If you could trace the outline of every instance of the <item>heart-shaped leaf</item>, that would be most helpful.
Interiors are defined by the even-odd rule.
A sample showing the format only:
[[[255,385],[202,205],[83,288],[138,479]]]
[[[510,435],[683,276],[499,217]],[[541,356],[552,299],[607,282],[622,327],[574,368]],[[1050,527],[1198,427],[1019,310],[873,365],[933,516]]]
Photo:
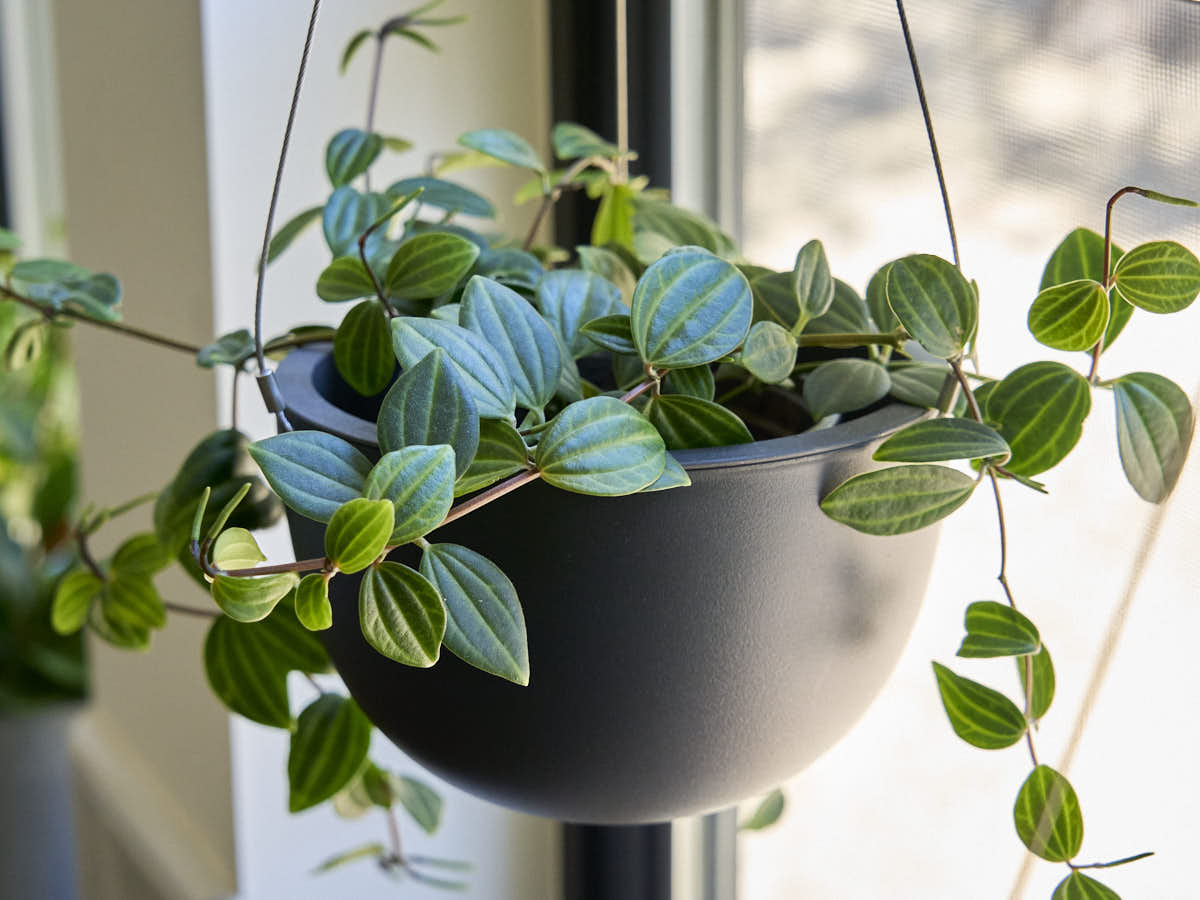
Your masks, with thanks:
[[[459,477],[454,487],[454,495],[459,496],[479,490],[528,467],[528,451],[520,434],[510,423],[500,420],[483,420],[480,424],[478,448],[470,465]]]
[[[620,155],[620,148],[614,144],[603,139],[592,130],[573,122],[559,122],[554,127],[552,133],[552,143],[555,156],[561,160],[571,160],[591,156],[612,157]]]
[[[937,256],[919,254],[896,260],[888,266],[885,287],[887,302],[899,322],[924,349],[935,356],[945,359],[960,356],[976,331],[978,312],[978,300],[971,285],[953,264]]]
[[[325,630],[332,626],[332,609],[329,597],[327,577],[320,573],[310,573],[301,579],[297,588],[295,602],[296,619],[309,631]]]
[[[339,374],[355,391],[364,396],[374,396],[387,388],[395,371],[396,363],[387,315],[378,300],[370,300],[353,306],[338,328],[333,343],[334,362]]]
[[[820,241],[812,240],[805,244],[797,254],[790,281],[798,309],[798,316],[792,328],[792,333],[798,335],[810,321],[825,314],[834,299],[834,283],[825,251]]]
[[[335,795],[359,770],[367,756],[372,729],[369,721],[353,700],[332,694],[323,694],[301,712],[291,737],[287,768],[289,788],[289,811],[295,813],[312,807]]]
[[[1056,362],[1040,361],[1016,369],[995,386],[987,396],[985,417],[997,425],[997,429],[1009,445],[1013,455],[1004,467],[1017,475],[1034,476],[1058,464],[1073,448],[1081,436],[1083,424],[1091,408],[1090,390],[1086,379],[1069,367]]]
[[[814,420],[818,421],[828,415],[858,410],[869,406],[887,395],[892,385],[887,369],[875,362],[856,358],[840,358],[821,364],[804,378],[802,397]]]
[[[550,484],[573,492],[605,496],[613,496],[634,493],[656,481],[665,468],[665,445],[657,430],[648,420],[625,403],[611,397],[598,396],[571,404],[555,417],[537,447],[536,462],[543,478]]]
[[[405,300],[426,300],[439,297],[453,289],[477,260],[480,250],[474,243],[458,235],[444,232],[429,232],[415,235],[401,244],[389,263],[384,281],[387,297]]]
[[[1037,629],[1029,619],[1008,605],[991,601],[979,601],[969,605],[965,613],[964,626],[967,632],[957,653],[960,658],[988,658],[1004,656],[1018,656],[1036,654],[1040,649],[1040,637]]]
[[[444,643],[449,650],[470,665],[518,684],[528,685],[530,675],[525,622],[515,588],[502,570],[485,557],[465,547],[454,544],[434,544],[425,549],[421,562],[421,572],[440,592],[446,604],[447,622]]]
[[[299,578],[293,571],[263,576],[241,577],[222,575],[216,577],[211,586],[212,598],[226,615],[239,622],[257,622],[267,617],[281,600],[289,594],[298,583]]]
[[[371,193],[363,194],[346,185],[335,189],[323,208],[322,221],[325,239],[334,258],[357,253],[357,243],[360,237],[393,203],[385,194]],[[372,257],[375,247],[386,237],[377,230],[368,240],[365,248],[368,258]]]
[[[331,518],[325,532],[325,555],[340,572],[351,573],[361,571],[380,557],[386,547],[393,523],[395,508],[389,499],[370,499],[363,497],[349,501],[341,506]]]
[[[395,182],[385,191],[388,195],[397,198],[408,195],[419,189],[423,192],[419,196],[419,204],[440,209],[448,213],[458,213],[485,218],[495,218],[496,211],[490,200],[475,191],[453,182],[429,176],[414,176]]]
[[[560,269],[547,272],[538,283],[535,293],[535,301],[544,318],[562,339],[575,359],[594,351],[593,343],[580,331],[584,325],[602,317],[629,314],[622,300],[620,290],[608,280],[591,272],[579,270]]]
[[[58,582],[51,610],[51,625],[55,632],[62,635],[72,634],[78,631],[87,621],[93,602],[101,596],[104,584],[97,576],[88,570],[81,568],[68,573]]]
[[[736,361],[758,379],[767,383],[778,383],[789,377],[795,365],[798,348],[797,342],[789,331],[775,322],[761,321],[752,326]]]
[[[393,347],[404,369],[412,368],[434,349],[440,347],[455,366],[464,386],[474,401],[479,415],[486,418],[513,419],[515,412],[515,395],[512,379],[503,360],[487,341],[466,328],[436,319],[401,317],[392,320]]]
[[[753,441],[752,435],[736,414],[714,402],[686,395],[660,395],[652,399],[645,409],[645,415],[662,436],[668,450],[675,450],[749,443]]]
[[[1075,857],[1081,848],[1083,836],[1083,819],[1076,793],[1066,778],[1048,765],[1037,765],[1020,788],[1014,808],[1014,823],[1019,836],[1030,851],[1041,858],[1054,862],[1064,862]]]
[[[1044,345],[1064,351],[1082,351],[1092,348],[1105,332],[1109,314],[1109,302],[1107,294],[1100,284],[1089,280],[1078,280],[1046,288],[1037,295],[1028,313],[1028,327],[1033,336]]]
[[[227,570],[250,568],[267,559],[250,531],[243,528],[233,527],[222,531],[215,540],[210,555],[213,564],[220,569]]]
[[[463,326],[483,338],[500,356],[511,378],[517,404],[528,410],[542,410],[554,396],[558,385],[562,366],[558,341],[550,327],[527,301],[510,288],[481,276],[473,276],[468,282],[462,297],[461,318]]]
[[[976,483],[974,479],[954,469],[936,465],[903,465],[860,474],[848,479],[824,497],[820,505],[825,514],[837,521],[868,534],[891,535],[915,531],[949,515],[970,497]]]
[[[1193,253],[1181,244],[1171,241],[1159,241],[1140,245],[1124,254],[1114,268],[1114,282],[1117,291],[1126,302],[1153,313],[1164,314],[1180,311],[1192,304],[1200,290],[1200,262]]]
[[[955,733],[966,742],[982,749],[999,749],[1012,746],[1024,736],[1027,726],[1024,716],[1018,707],[1003,694],[969,679],[960,676],[934,661],[933,665],[942,702]]]
[[[546,166],[529,143],[513,132],[503,129],[481,129],[466,133],[458,138],[458,144],[517,167],[529,169],[539,173],[546,173]]]
[[[368,643],[384,656],[409,666],[430,667],[437,661],[446,628],[446,609],[437,590],[421,573],[399,563],[386,561],[369,569],[362,579],[359,595],[359,616],[363,634]]]
[[[333,136],[326,148],[326,169],[331,183],[334,188],[347,184],[366,171],[379,155],[383,148],[383,139],[378,134],[357,129],[344,129]]]
[[[455,455],[451,447],[443,444],[434,446],[412,445],[385,454],[375,466],[368,477],[365,489],[365,497],[390,501],[393,506],[393,514],[388,522],[387,543],[395,545],[407,543],[421,537],[442,523],[453,501],[455,477]]]
[[[751,323],[753,304],[748,282],[735,266],[704,251],[686,249],[666,255],[650,266],[639,281],[633,297],[631,317],[633,338],[642,359],[651,364],[667,368],[678,368],[709,363],[733,351],[745,340]]]
[[[885,440],[873,454],[873,459],[880,461],[920,463],[965,459],[977,459],[1008,456],[1010,452],[1007,444],[994,429],[984,424],[961,418],[938,418],[918,422],[903,429]]]
[[[361,260],[356,256],[342,256],[332,261],[319,275],[316,287],[317,296],[328,302],[342,302],[373,295],[375,290],[371,277]]]
[[[378,418],[377,433],[381,450],[387,453],[413,445],[448,445],[453,449],[456,475],[462,475],[469,467],[479,445],[481,424],[475,403],[464,384],[457,367],[451,363],[443,349],[437,348],[405,370],[385,396]]]
[[[615,314],[594,319],[585,323],[578,332],[580,337],[601,348],[617,354],[628,355],[635,355],[637,351],[633,341],[630,316],[626,314]]]
[[[695,397],[708,401],[713,401],[715,394],[715,378],[709,365],[697,366],[670,370],[662,382],[662,394],[677,394]]]
[[[1122,900],[1117,893],[1100,882],[1078,871],[1073,871],[1058,884],[1053,892],[1051,900]]]
[[[314,431],[292,431],[261,440],[249,446],[249,454],[259,466],[270,485],[288,507],[315,521],[325,523],[342,504],[361,495],[371,464],[364,455],[347,442],[333,435]]]
[[[1187,456],[1194,429],[1194,415],[1189,398],[1175,383],[1157,374],[1146,372],[1139,372],[1121,376],[1112,383],[1116,410],[1118,446],[1122,465],[1128,480],[1142,498],[1153,503],[1162,502],[1170,493],[1178,479]]]

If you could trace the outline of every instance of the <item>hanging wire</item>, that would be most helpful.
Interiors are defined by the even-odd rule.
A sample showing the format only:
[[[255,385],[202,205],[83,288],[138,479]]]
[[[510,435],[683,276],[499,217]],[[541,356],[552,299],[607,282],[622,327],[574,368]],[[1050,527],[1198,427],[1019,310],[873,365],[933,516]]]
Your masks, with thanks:
[[[256,379],[268,410],[276,416],[280,428],[285,431],[293,430],[285,414],[285,405],[273,372],[267,370],[262,337],[262,313],[265,272],[269,247],[278,200],[282,176],[310,51],[320,4],[320,0],[314,0],[283,138],[271,196],[258,268],[255,304],[254,338],[258,373]]]

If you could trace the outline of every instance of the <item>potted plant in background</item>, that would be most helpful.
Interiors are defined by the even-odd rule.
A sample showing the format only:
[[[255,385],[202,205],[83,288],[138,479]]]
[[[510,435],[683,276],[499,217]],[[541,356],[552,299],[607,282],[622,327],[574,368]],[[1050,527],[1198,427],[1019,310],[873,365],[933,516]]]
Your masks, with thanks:
[[[269,341],[247,331],[222,336],[198,354],[200,364],[254,368],[281,433],[252,443],[233,430],[205,437],[155,501],[155,533],[130,537],[107,562],[86,553],[94,516],[78,529],[82,563],[59,583],[53,622],[66,633],[87,625],[117,646],[143,647],[171,613],[213,616],[204,659],[212,688],[233,711],[292,732],[288,769],[294,811],[332,798],[345,813],[403,805],[424,828],[436,828],[439,800],[420,782],[384,771],[367,758],[372,719],[420,761],[474,791],[529,809],[587,822],[654,821],[731,802],[803,766],[851,725],[888,675],[915,615],[934,541],[928,527],[968,500],[983,480],[1031,488],[1075,446],[1095,388],[1115,396],[1123,467],[1139,495],[1161,501],[1179,476],[1192,432],[1193,414],[1182,390],[1150,372],[1101,379],[1102,355],[1137,308],[1160,315],[1186,308],[1200,291],[1200,262],[1180,244],[1158,241],[1116,253],[1110,235],[1074,230],[1053,253],[1030,311],[1030,331],[1048,347],[1089,353],[1087,374],[1057,362],[1035,361],[995,381],[970,373],[978,320],[978,291],[952,262],[921,253],[886,263],[860,294],[835,278],[820,242],[804,243],[790,273],[750,265],[715,224],[677,207],[627,170],[632,153],[568,122],[553,130],[556,171],[522,138],[498,128],[469,132],[436,169],[369,190],[371,167],[400,143],[365,128],[335,134],[326,151],[331,197],[289,221],[264,247],[259,279],[302,228],[320,222],[332,259],[315,286],[324,301],[353,304],[337,328],[302,326]],[[1053,694],[1053,669],[1036,627],[1007,598],[970,605],[961,656],[1014,656],[1026,686],[1022,705],[937,665],[937,684],[955,732],[978,747],[1028,743]],[[1071,865],[1059,893],[1106,896],[1075,864],[1083,826],[1071,785],[1035,758],[1014,810],[1018,835],[1035,854]],[[119,330],[115,281],[68,265],[29,260],[14,266],[2,294],[53,321],[77,318]],[[481,234],[457,217],[488,217],[490,201],[445,177],[482,160],[530,170],[539,207],[520,242]],[[535,247],[537,227],[564,191],[581,188],[600,200],[588,247]],[[151,578],[174,557],[210,590],[219,612],[162,600]],[[323,691],[293,719],[286,675],[326,671],[331,656],[355,699]],[[429,40],[422,27],[445,24],[425,7],[353,37],[344,64],[368,41]],[[288,506],[299,562],[268,563],[250,532],[280,515]],[[406,857],[397,843],[365,846],[335,861],[365,857],[431,882],[439,862]],[[286,353],[276,377],[265,357]],[[1183,203],[1146,189],[1125,192]]]

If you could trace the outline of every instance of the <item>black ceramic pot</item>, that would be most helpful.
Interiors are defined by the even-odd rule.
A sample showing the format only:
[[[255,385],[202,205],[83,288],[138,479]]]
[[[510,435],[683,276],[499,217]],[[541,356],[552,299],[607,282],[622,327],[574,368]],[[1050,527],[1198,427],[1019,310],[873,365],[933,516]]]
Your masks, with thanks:
[[[525,610],[532,681],[524,688],[479,672],[445,651],[435,668],[408,669],[377,654],[361,636],[357,615],[358,577],[339,576],[333,583],[334,624],[323,639],[350,692],[377,726],[414,760],[456,786],[502,805],[567,821],[600,824],[649,823],[717,809],[771,788],[813,761],[850,729],[882,687],[906,643],[923,595],[937,537],[933,528],[897,539],[864,536],[821,515],[817,499],[842,480],[873,465],[870,455],[881,439],[922,416],[924,411],[897,403],[828,430],[745,445],[675,453],[694,483],[688,488],[610,499],[575,495],[535,482],[434,533],[430,540],[465,544],[495,561],[514,582]],[[293,351],[277,372],[294,428],[328,430],[378,458],[369,404],[339,385],[327,348]],[[299,558],[323,554],[323,526],[291,514],[292,538]]]

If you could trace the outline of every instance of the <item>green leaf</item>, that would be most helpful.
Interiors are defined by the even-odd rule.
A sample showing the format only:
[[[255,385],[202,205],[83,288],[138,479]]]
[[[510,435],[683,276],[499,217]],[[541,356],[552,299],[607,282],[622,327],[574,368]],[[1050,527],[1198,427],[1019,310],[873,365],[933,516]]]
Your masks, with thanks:
[[[301,712],[291,738],[287,768],[289,785],[289,811],[295,813],[312,807],[333,796],[355,775],[366,758],[371,736],[371,724],[353,700],[330,694],[324,694]]]
[[[820,241],[812,240],[805,244],[798,253],[790,279],[790,283],[795,296],[798,309],[798,315],[791,332],[797,336],[811,320],[823,315],[827,312],[834,299],[834,283],[825,251]]]
[[[218,365],[240,366],[255,353],[254,337],[245,328],[221,336],[201,349],[196,356],[197,365],[206,368],[212,368]]]
[[[1077,280],[1047,288],[1039,293],[1030,308],[1028,316],[1028,329],[1039,342],[1055,349],[1070,351],[1083,351],[1092,348],[1105,332],[1109,314],[1109,302],[1107,294],[1101,284],[1088,280]]]
[[[266,260],[268,265],[277,258],[314,222],[321,218],[324,211],[324,206],[315,206],[302,211],[286,222],[271,239],[268,245]]]
[[[785,807],[785,797],[782,789],[776,788],[763,798],[749,818],[738,824],[738,829],[756,831],[765,829],[775,824],[781,817]]]
[[[361,193],[345,184],[332,193],[323,209],[322,223],[325,239],[334,258],[356,253],[359,237],[381,216],[391,207],[392,201],[387,195],[376,193]],[[365,247],[368,258],[372,257],[374,248],[385,238],[379,231],[368,239]]]
[[[271,575],[243,577],[221,575],[214,579],[211,588],[213,599],[226,615],[240,622],[257,622],[267,617],[281,600],[289,594],[300,579],[293,571]]]
[[[670,370],[666,375],[662,383],[662,393],[667,394],[679,394],[694,397],[711,402],[715,395],[715,378],[709,365],[697,366]]]
[[[946,359],[956,357],[963,352],[976,330],[978,313],[978,300],[972,287],[954,265],[934,255],[918,254],[896,260],[888,266],[885,287],[887,302],[899,322],[924,349],[935,356]]]
[[[554,127],[552,133],[552,142],[555,156],[561,160],[572,160],[589,156],[614,157],[621,155],[620,147],[603,139],[592,130],[573,122],[559,122]]]
[[[18,262],[12,268],[9,273],[12,280],[29,284],[43,284],[87,278],[92,274],[89,270],[64,260],[37,258]]]
[[[316,286],[317,296],[328,302],[343,302],[375,294],[375,287],[370,274],[358,256],[342,256],[332,261],[319,275]]]
[[[949,515],[970,497],[976,483],[972,478],[954,469],[936,465],[902,465],[856,475],[841,484],[823,498],[820,505],[825,514],[837,521],[868,534],[889,535],[905,533],[922,528]]]
[[[1163,314],[1176,312],[1190,306],[1200,291],[1200,262],[1192,252],[1177,242],[1159,241],[1139,245],[1122,256],[1115,266],[1114,279],[1116,290],[1126,302],[1152,313]]]
[[[667,368],[679,368],[711,362],[731,352],[744,341],[750,328],[753,306],[749,283],[735,266],[704,251],[686,249],[666,255],[649,267],[638,283],[633,299],[631,317],[633,338],[642,359],[651,364]]]
[[[687,472],[669,452],[666,456],[666,464],[663,472],[655,482],[642,489],[643,493],[654,492],[692,485],[690,478]]]
[[[23,322],[14,329],[4,351],[4,370],[8,372],[17,372],[36,361],[41,354],[49,328],[48,324],[42,317]]]
[[[595,246],[615,245],[632,249],[634,242],[634,223],[635,209],[633,199],[633,192],[628,184],[605,184],[591,230],[591,244]]]
[[[1065,777],[1049,766],[1039,764],[1030,774],[1020,789],[1014,808],[1014,821],[1019,837],[1031,852],[1047,861],[1064,862],[1078,855],[1083,837],[1083,819],[1075,791]]]
[[[392,790],[396,800],[401,804],[417,824],[428,834],[433,834],[439,826],[442,812],[442,799],[435,791],[424,783],[406,776],[392,776]]]
[[[363,570],[379,558],[387,545],[393,524],[395,508],[389,499],[370,499],[363,497],[349,501],[341,506],[331,518],[325,532],[325,555],[340,572],[353,573]]]
[[[528,450],[519,432],[510,423],[500,420],[483,420],[480,424],[478,448],[470,465],[458,478],[454,487],[454,495],[459,496],[479,490],[528,467]]]
[[[1029,619],[1010,606],[992,601],[978,601],[969,605],[965,613],[964,626],[967,632],[957,653],[960,658],[990,658],[1004,656],[1019,656],[1036,654],[1040,649],[1040,637],[1037,629]]]
[[[578,255],[580,269],[597,274],[618,288],[622,302],[627,306],[631,301],[636,284],[636,277],[629,265],[620,255],[606,248],[581,245],[575,248]],[[543,314],[547,313],[543,306]]]
[[[351,849],[335,855],[325,860],[312,870],[312,875],[321,874],[336,869],[353,862],[365,859],[382,859],[387,856],[387,852],[382,844],[377,842],[372,842]]]
[[[328,590],[328,581],[322,573],[310,573],[301,579],[297,588],[295,602],[296,617],[303,626],[310,631],[319,631],[332,627],[332,610]]]
[[[597,319],[628,313],[618,288],[606,279],[592,272],[577,270],[561,269],[547,272],[539,281],[535,291],[535,303],[548,324],[555,330],[574,358],[582,357],[594,351],[594,345],[581,330],[587,324]]]
[[[937,418],[914,423],[886,439],[873,454],[873,459],[880,461],[920,463],[963,459],[967,460],[1000,457],[1007,458],[1010,452],[1007,444],[994,429],[984,424],[961,418]]]
[[[1057,885],[1050,900],[1122,900],[1117,893],[1100,882],[1078,871],[1073,871]]]
[[[502,360],[511,378],[517,404],[528,410],[542,410],[554,396],[559,382],[562,365],[558,342],[551,328],[525,299],[508,287],[481,276],[473,276],[468,282],[462,297],[461,320],[466,328],[485,340]]]
[[[1103,261],[1104,238],[1096,232],[1081,227],[1075,229],[1064,238],[1052,253],[1043,271],[1039,291],[1058,285],[1082,279],[1098,282],[1104,282]],[[1114,244],[1111,248],[1110,274],[1124,251]]]
[[[887,370],[876,362],[855,358],[840,358],[821,364],[804,378],[802,397],[814,420],[818,421],[828,415],[853,411],[865,408],[886,396],[891,388],[891,380]]]
[[[418,200],[422,206],[428,206],[440,209],[448,213],[458,213],[485,218],[494,218],[497,212],[491,201],[482,195],[457,183],[429,176],[414,176],[397,181],[385,191],[390,196],[396,197],[410,194],[418,189],[423,190]]]
[[[68,573],[58,582],[51,610],[51,625],[55,632],[61,635],[75,634],[86,623],[94,601],[100,597],[105,584],[91,571],[81,568]]]
[[[116,574],[108,579],[101,597],[101,606],[104,617],[111,624],[133,628],[159,629],[165,627],[167,617],[164,603],[148,576]]]
[[[347,184],[366,171],[379,155],[383,148],[382,138],[378,134],[353,128],[340,131],[329,141],[326,151],[326,170],[333,187],[337,188]]]
[[[329,660],[320,642],[301,627],[291,611],[282,606],[264,620],[253,624],[241,623],[224,616],[214,621],[205,640],[204,661],[207,679],[214,693],[230,710],[255,722],[277,728],[290,728],[291,718],[286,680],[288,672],[294,670],[312,674],[329,671]]]
[[[834,295],[832,303],[825,313],[809,322],[803,331],[808,334],[859,333],[874,331],[866,305],[855,289],[845,282],[834,278]]]
[[[259,466],[270,485],[288,507],[317,522],[327,523],[335,511],[346,501],[361,496],[371,464],[363,454],[341,438],[322,432],[301,430],[283,433],[256,442],[249,447],[249,454]]]
[[[461,476],[468,468],[477,451],[481,426],[476,405],[459,374],[459,368],[450,361],[445,350],[437,347],[414,365],[408,366],[385,396],[378,417],[377,430],[380,447],[385,454],[412,445],[448,445],[453,449],[456,475]]]
[[[659,196],[644,193],[631,195],[635,211],[634,228],[638,236],[651,235],[673,247],[693,246],[701,248],[723,258],[730,258],[737,255],[736,243],[716,223],[702,215],[675,205]]]
[[[151,532],[135,534],[123,542],[116,551],[111,562],[111,569],[114,574],[136,576],[152,576],[163,570],[170,564],[171,556],[159,541],[157,535]]]
[[[1034,721],[1041,719],[1049,709],[1055,693],[1056,683],[1053,665],[1047,648],[1043,645],[1038,653],[1031,657],[1033,674],[1033,685],[1030,715]],[[1027,690],[1025,658],[1019,658],[1015,660],[1021,684],[1023,697]]]
[[[334,363],[339,374],[355,391],[364,396],[374,396],[388,387],[396,367],[396,359],[392,348],[390,328],[387,315],[381,303],[376,300],[368,300],[353,307],[342,321],[335,335],[333,346]]]
[[[601,348],[617,354],[635,355],[637,351],[633,341],[630,317],[627,313],[598,317],[586,322],[579,330],[579,337]],[[586,349],[582,355],[587,355]]]
[[[455,454],[450,446],[443,444],[434,446],[412,445],[385,454],[368,475],[365,497],[390,501],[393,511],[388,520],[387,543],[395,545],[407,543],[421,537],[441,524],[453,503],[455,476]]]
[[[515,588],[501,569],[485,557],[465,547],[454,544],[434,544],[425,549],[420,565],[422,574],[438,589],[446,605],[447,619],[444,643],[451,652],[472,666],[520,685],[528,685],[530,675],[526,629],[523,614]]]
[[[512,379],[502,358],[488,342],[472,331],[437,319],[400,317],[392,320],[393,345],[398,359],[405,369],[414,366],[435,348],[442,348],[455,366],[465,388],[474,401],[479,415],[486,418],[512,419],[515,413],[515,394]]]
[[[215,540],[210,554],[213,564],[220,569],[229,570],[251,568],[266,559],[253,535],[246,529],[235,527],[222,531]]]
[[[1078,441],[1091,406],[1090,390],[1086,379],[1069,367],[1056,362],[1040,361],[1019,367],[997,384],[987,396],[985,418],[994,424],[1011,449],[1013,455],[1004,467],[1017,475],[1034,476],[1055,466],[1068,454]]]
[[[533,292],[546,271],[537,258],[530,253],[511,248],[481,250],[473,274],[485,276],[515,289],[525,292]]]
[[[436,588],[420,573],[399,563],[386,561],[369,569],[361,582],[359,596],[359,617],[363,634],[368,643],[384,656],[409,666],[430,667],[437,661],[446,628],[446,609]]]
[[[536,462],[544,480],[557,487],[579,493],[603,496],[615,496],[637,492],[656,481],[665,468],[665,444],[655,427],[643,416],[626,404],[612,397],[598,396],[571,404],[555,417],[537,447]]]
[[[88,614],[88,624],[91,631],[98,637],[111,645],[125,650],[144,651],[148,649],[150,644],[150,628],[143,626],[136,626],[117,621],[111,621],[103,613],[101,603],[95,603]]]
[[[1187,456],[1195,425],[1193,411],[1188,396],[1173,382],[1157,374],[1146,372],[1139,372],[1121,376],[1112,383],[1116,412],[1118,446],[1123,469],[1129,482],[1143,499],[1158,504],[1167,498],[1177,481]]]
[[[474,243],[458,235],[444,232],[429,232],[416,235],[402,243],[389,264],[385,280],[385,289],[388,297],[409,300],[425,300],[439,297],[453,289],[476,261],[480,252]]]
[[[514,166],[529,169],[539,173],[546,173],[546,166],[529,143],[519,136],[505,129],[480,129],[464,134],[457,139],[459,144]]]
[[[714,402],[687,395],[675,394],[653,397],[645,409],[645,415],[662,436],[668,450],[675,450],[749,443],[753,441],[752,435],[737,415]]]
[[[880,331],[892,331],[901,326],[900,322],[888,302],[887,293],[888,272],[891,266],[890,262],[876,271],[869,280],[865,295],[865,302],[867,306],[872,320]]]
[[[775,322],[761,321],[752,326],[736,361],[758,379],[767,383],[778,383],[788,378],[795,366],[798,349],[797,341],[788,330]]]
[[[1027,727],[1025,719],[1019,708],[1003,694],[969,679],[960,676],[934,661],[933,665],[943,705],[955,733],[966,742],[982,749],[999,749],[1011,746],[1023,737]]]
[[[363,43],[372,36],[374,32],[370,29],[363,29],[356,33],[350,40],[345,47],[339,65],[339,74],[344,74],[356,52]]]

